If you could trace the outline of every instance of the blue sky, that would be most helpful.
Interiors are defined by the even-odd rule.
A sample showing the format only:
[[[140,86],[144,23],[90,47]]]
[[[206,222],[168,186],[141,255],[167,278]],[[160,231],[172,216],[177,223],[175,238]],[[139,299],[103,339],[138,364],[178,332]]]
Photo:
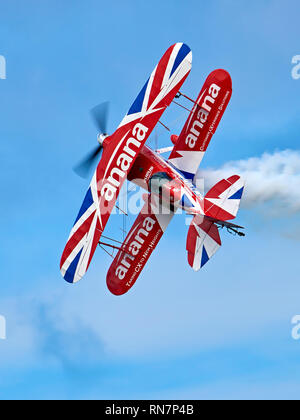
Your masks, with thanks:
[[[187,263],[185,244],[187,229],[183,217],[176,217],[138,282],[128,295],[119,298],[109,295],[104,281],[111,260],[99,250],[84,281],[74,287],[64,283],[58,268],[61,253],[88,184],[74,175],[72,167],[95,143],[96,135],[88,110],[104,100],[111,100],[110,132],[116,128],[164,51],[175,42],[186,42],[193,49],[193,69],[183,88],[189,96],[197,96],[208,73],[215,68],[226,68],[233,78],[233,97],[203,162],[203,168],[222,168],[228,161],[249,163],[249,158],[290,150],[295,159],[299,157],[299,113],[300,81],[291,78],[292,57],[300,53],[299,5],[298,1],[179,1],[125,2],[30,0],[22,3],[13,0],[1,3],[0,26],[0,55],[6,56],[7,80],[0,80],[1,192],[2,246],[0,256],[2,275],[0,286],[0,313],[7,319],[7,341],[0,341],[0,398],[300,398],[300,342],[291,339],[291,317],[300,313],[299,252],[300,224],[299,212],[274,196],[243,206],[237,221],[247,227],[247,236],[243,241],[223,234],[223,248],[200,273],[193,273]],[[293,183],[296,192],[299,172],[296,168],[285,180],[288,189]],[[183,114],[174,107],[166,112],[162,121],[169,122]],[[114,216],[108,229],[118,236],[120,221]],[[171,145],[167,135],[161,131],[159,146]],[[178,132],[184,122],[184,115],[173,131]]]

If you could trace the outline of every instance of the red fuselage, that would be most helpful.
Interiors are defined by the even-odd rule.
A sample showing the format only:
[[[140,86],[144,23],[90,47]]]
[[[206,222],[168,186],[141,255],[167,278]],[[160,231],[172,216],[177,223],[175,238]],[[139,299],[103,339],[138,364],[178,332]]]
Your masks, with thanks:
[[[176,208],[180,208],[189,213],[193,213],[204,214],[203,207],[203,196],[189,179],[186,179],[183,174],[170,164],[158,154],[145,145],[140,152],[128,176],[128,180],[149,191],[149,182],[155,175],[160,173],[165,174],[166,179],[170,180],[163,185],[162,192],[166,199],[170,199]]]

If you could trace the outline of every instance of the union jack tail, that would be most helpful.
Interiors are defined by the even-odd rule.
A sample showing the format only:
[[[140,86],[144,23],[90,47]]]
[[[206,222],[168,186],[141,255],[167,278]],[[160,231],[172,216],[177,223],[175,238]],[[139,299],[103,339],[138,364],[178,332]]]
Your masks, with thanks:
[[[241,227],[225,221],[227,220],[234,219],[237,214],[244,188],[244,182],[240,177],[235,175],[227,179],[224,179],[219,182],[208,192],[204,198],[204,216],[198,215],[195,216],[190,226],[187,238],[188,261],[191,267],[196,271],[203,267],[217,251],[221,245],[221,241],[219,233],[218,226],[226,226],[234,232],[242,236],[236,229]]]
[[[237,214],[240,205],[240,201],[242,197],[243,192],[245,183],[241,177],[234,175],[227,179],[224,179],[220,181],[214,186],[211,189],[206,195],[204,199],[204,209],[205,215],[222,221],[230,220],[235,218]]]

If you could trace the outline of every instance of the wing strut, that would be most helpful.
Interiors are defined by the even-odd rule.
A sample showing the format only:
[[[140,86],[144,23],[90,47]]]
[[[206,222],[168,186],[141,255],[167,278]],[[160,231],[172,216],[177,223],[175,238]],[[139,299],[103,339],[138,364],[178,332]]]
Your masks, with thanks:
[[[182,96],[184,97],[191,102],[198,106],[200,105],[195,101],[186,95],[179,91],[177,95],[174,97],[178,99],[179,98]]]
[[[193,111],[189,109],[176,101],[173,101],[173,103],[189,112],[190,113]]]
[[[159,120],[158,122],[168,131],[170,132],[171,130],[163,123]]]
[[[121,244],[121,246],[117,246],[106,242],[101,241],[100,240],[98,244],[100,248],[113,258],[114,258],[114,252],[115,250],[122,251],[125,255],[129,255],[129,250],[126,250],[126,247],[124,247],[123,243],[112,238],[110,238],[106,236],[101,236],[109,240],[118,244]],[[111,253],[106,250],[105,247],[109,247],[109,248],[113,249],[113,252]]]

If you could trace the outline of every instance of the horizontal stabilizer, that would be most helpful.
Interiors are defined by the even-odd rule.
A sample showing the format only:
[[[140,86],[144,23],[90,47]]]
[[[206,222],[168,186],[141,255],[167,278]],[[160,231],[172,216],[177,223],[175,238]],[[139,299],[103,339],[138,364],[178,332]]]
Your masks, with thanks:
[[[188,261],[191,267],[196,271],[203,267],[216,252],[221,246],[221,241],[218,228],[214,223],[208,220],[202,216],[195,216],[190,226],[187,238],[187,242],[186,246],[188,253]]]

